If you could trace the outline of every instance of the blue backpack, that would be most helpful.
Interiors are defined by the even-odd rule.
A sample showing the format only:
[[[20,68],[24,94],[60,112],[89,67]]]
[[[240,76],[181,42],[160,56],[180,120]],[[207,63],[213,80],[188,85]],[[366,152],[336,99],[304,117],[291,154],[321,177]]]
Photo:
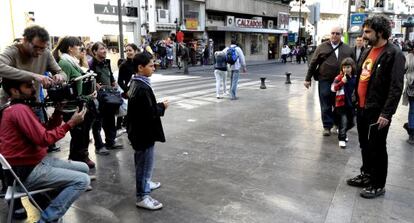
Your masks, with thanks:
[[[226,62],[231,65],[234,65],[238,59],[239,58],[236,50],[236,47],[231,47],[227,50],[226,55]]]

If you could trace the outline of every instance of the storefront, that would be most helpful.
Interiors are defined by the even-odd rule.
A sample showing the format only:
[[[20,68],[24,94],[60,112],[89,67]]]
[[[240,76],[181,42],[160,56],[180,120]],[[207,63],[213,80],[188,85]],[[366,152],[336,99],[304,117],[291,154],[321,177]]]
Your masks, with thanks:
[[[219,22],[211,22],[212,25],[208,25],[206,28],[209,36],[216,44],[215,51],[221,45],[229,46],[232,39],[236,40],[246,56],[246,60],[256,61],[272,59],[278,59],[280,56],[280,50],[283,43],[283,39],[282,36],[288,32],[282,29],[275,29],[273,25],[276,21],[269,19],[264,19],[260,17],[256,17],[252,19],[242,18],[237,18],[233,16],[226,16],[226,22],[221,27]]]

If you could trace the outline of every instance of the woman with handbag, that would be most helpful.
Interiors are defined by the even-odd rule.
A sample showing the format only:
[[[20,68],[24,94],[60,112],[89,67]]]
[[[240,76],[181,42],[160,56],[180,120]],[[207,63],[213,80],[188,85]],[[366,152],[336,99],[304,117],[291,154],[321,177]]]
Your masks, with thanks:
[[[96,91],[89,95],[82,95],[82,80],[81,80],[74,83],[79,96],[85,100],[85,105],[87,106],[88,110],[85,115],[84,122],[69,131],[71,135],[69,159],[72,160],[84,162],[91,168],[95,168],[95,164],[89,157],[88,146],[89,148],[89,133],[94,119],[96,115],[93,111],[96,110],[93,100],[96,95]],[[69,82],[80,76],[84,73],[77,58],[79,56],[82,43],[79,38],[70,36],[62,38],[54,50],[53,55],[61,68],[68,76],[68,80]],[[64,114],[64,119],[69,119],[74,112],[75,106],[73,110]]]
[[[406,78],[405,85],[403,93],[403,99],[402,104],[404,105],[408,105],[409,107],[408,118],[408,123],[405,123],[403,127],[407,130],[409,137],[407,141],[409,144],[414,145],[414,49],[411,49],[409,53],[406,57],[406,62],[405,66],[406,72],[405,76]]]

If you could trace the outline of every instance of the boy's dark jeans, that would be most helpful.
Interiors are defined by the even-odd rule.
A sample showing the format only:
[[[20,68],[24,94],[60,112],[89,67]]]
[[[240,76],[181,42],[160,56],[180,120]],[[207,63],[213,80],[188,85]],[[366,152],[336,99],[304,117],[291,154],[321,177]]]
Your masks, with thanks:
[[[389,119],[389,124],[385,127],[379,130],[377,129],[371,129],[368,139],[369,126],[372,124],[377,122],[381,111],[376,109],[364,109],[358,108],[357,113],[357,124],[359,140],[361,150],[362,158],[362,163],[361,172],[371,175],[372,186],[376,188],[381,188],[385,186],[387,176],[388,158],[386,143],[387,136],[391,122]]]

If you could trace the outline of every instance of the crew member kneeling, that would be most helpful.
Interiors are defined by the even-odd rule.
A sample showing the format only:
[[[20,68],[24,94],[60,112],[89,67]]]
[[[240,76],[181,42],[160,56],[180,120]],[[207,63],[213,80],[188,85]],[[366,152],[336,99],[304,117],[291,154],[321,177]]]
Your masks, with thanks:
[[[3,79],[3,87],[6,93],[10,95],[11,99],[11,105],[2,112],[0,131],[0,153],[5,157],[24,184],[29,190],[33,190],[50,187],[57,188],[58,194],[42,212],[40,222],[54,222],[59,220],[66,212],[71,205],[87,188],[90,183],[90,179],[88,175],[89,169],[85,163],[81,162],[61,160],[47,156],[47,146],[63,138],[68,131],[75,126],[83,121],[86,109],[76,112],[68,122],[62,125],[62,114],[57,108],[46,126],[42,125],[30,106],[30,102],[36,101],[35,89],[31,81],[25,82]]]

